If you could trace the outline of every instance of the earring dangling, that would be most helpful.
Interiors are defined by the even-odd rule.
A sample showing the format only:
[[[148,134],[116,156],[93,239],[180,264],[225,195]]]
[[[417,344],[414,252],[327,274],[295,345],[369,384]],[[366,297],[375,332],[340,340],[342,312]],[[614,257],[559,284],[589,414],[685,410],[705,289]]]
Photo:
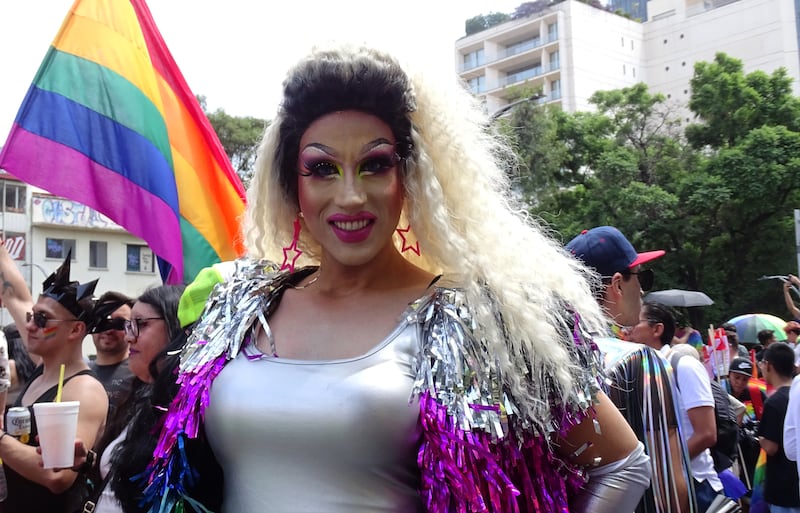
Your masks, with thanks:
[[[405,228],[397,228],[396,231],[401,238],[402,242],[401,253],[405,253],[406,251],[410,251],[414,253],[418,256],[420,256],[419,241],[415,241],[413,245],[408,243],[407,235],[411,228],[410,224]]]
[[[304,252],[298,248],[298,244],[301,228],[300,218],[302,214],[300,212],[293,222],[294,231],[292,240],[289,246],[283,248],[284,259],[279,270],[284,270],[288,269],[290,272],[294,272],[296,261]],[[294,254],[291,258],[290,255],[293,252]]]

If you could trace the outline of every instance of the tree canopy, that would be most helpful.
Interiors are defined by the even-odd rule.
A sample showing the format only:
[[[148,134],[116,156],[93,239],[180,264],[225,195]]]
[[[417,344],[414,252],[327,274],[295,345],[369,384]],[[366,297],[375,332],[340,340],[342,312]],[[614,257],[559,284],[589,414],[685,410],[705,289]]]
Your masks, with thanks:
[[[247,188],[253,174],[257,146],[260,139],[268,122],[262,119],[253,117],[238,117],[227,114],[223,109],[218,109],[213,112],[208,112],[206,100],[204,96],[198,96],[198,100],[207,116],[232,164],[234,170]]]
[[[689,107],[697,119],[682,130],[680,108],[641,84],[618,90],[596,92],[590,100],[597,111],[571,114],[543,106],[520,104],[507,120],[520,156],[519,188],[532,210],[562,236],[564,244],[582,230],[605,224],[617,226],[639,250],[664,249],[668,255],[653,264],[657,289],[678,288],[706,291],[715,301],[715,305],[693,312],[695,327],[702,328],[705,321],[718,324],[740,313],[763,311],[787,318],[780,282],[758,281],[759,276],[796,273],[793,208],[800,207],[800,103],[794,98],[786,71],[743,73],[741,61],[719,53],[713,63],[703,62],[696,64]]]

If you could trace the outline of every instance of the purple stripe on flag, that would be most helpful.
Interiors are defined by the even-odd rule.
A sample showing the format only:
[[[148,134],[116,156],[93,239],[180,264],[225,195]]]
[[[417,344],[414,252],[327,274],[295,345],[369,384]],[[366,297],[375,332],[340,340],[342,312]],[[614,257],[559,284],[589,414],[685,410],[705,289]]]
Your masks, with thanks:
[[[160,198],[139,187],[114,171],[91,160],[76,150],[29,132],[15,123],[0,157],[3,169],[26,182],[60,196],[74,200],[101,212],[134,235],[146,241],[154,252],[172,264],[178,276],[183,275],[183,261],[179,220],[174,210]],[[157,233],[152,232],[153,225],[158,227]]]

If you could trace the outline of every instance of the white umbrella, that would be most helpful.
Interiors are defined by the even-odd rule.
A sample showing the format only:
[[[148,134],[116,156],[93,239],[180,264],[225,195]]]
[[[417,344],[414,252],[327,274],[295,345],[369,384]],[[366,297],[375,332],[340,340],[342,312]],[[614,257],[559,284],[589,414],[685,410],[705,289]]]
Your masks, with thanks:
[[[646,302],[657,302],[669,306],[684,307],[707,306],[715,303],[709,296],[702,292],[678,289],[666,289],[668,290],[655,291],[648,293],[643,300]]]

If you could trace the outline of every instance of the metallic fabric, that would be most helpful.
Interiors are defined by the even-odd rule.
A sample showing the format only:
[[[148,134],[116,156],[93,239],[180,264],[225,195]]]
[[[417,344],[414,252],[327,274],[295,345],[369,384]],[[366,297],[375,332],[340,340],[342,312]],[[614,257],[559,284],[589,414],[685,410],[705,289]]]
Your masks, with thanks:
[[[422,430],[416,459],[419,475],[419,494],[425,510],[435,513],[485,511],[566,512],[587,479],[582,470],[559,458],[550,444],[551,435],[564,434],[590,414],[593,399],[599,388],[600,363],[598,350],[581,325],[579,317],[565,306],[554,316],[565,321],[556,340],[571,356],[574,387],[565,393],[557,388],[551,371],[535,355],[510,353],[517,376],[503,376],[490,344],[479,336],[480,330],[463,293],[441,280],[423,297],[410,305],[399,324],[413,327],[416,343],[410,368],[411,384],[405,404],[418,403],[418,427],[407,427],[409,437]],[[239,419],[219,421],[218,413],[208,405],[218,392],[208,393],[220,374],[225,384],[229,379],[224,369],[233,358],[238,368],[243,360],[264,358],[246,349],[256,324],[269,333],[268,319],[279,303],[280,293],[288,283],[296,283],[316,269],[306,268],[292,274],[281,272],[275,264],[241,259],[231,280],[217,286],[181,357],[179,391],[165,419],[148,478],[147,495],[153,512],[173,511],[189,501],[193,470],[180,448],[184,437],[197,437],[206,412],[212,417],[211,433],[223,431],[222,425]],[[507,388],[508,379],[526,384],[524,397],[512,397]],[[341,393],[340,403],[357,409],[358,394]],[[501,321],[500,310],[487,291],[486,302]],[[271,466],[281,467],[283,462],[267,463],[264,455],[260,472]],[[328,419],[332,426],[343,419]],[[242,464],[254,473],[256,467]]]

